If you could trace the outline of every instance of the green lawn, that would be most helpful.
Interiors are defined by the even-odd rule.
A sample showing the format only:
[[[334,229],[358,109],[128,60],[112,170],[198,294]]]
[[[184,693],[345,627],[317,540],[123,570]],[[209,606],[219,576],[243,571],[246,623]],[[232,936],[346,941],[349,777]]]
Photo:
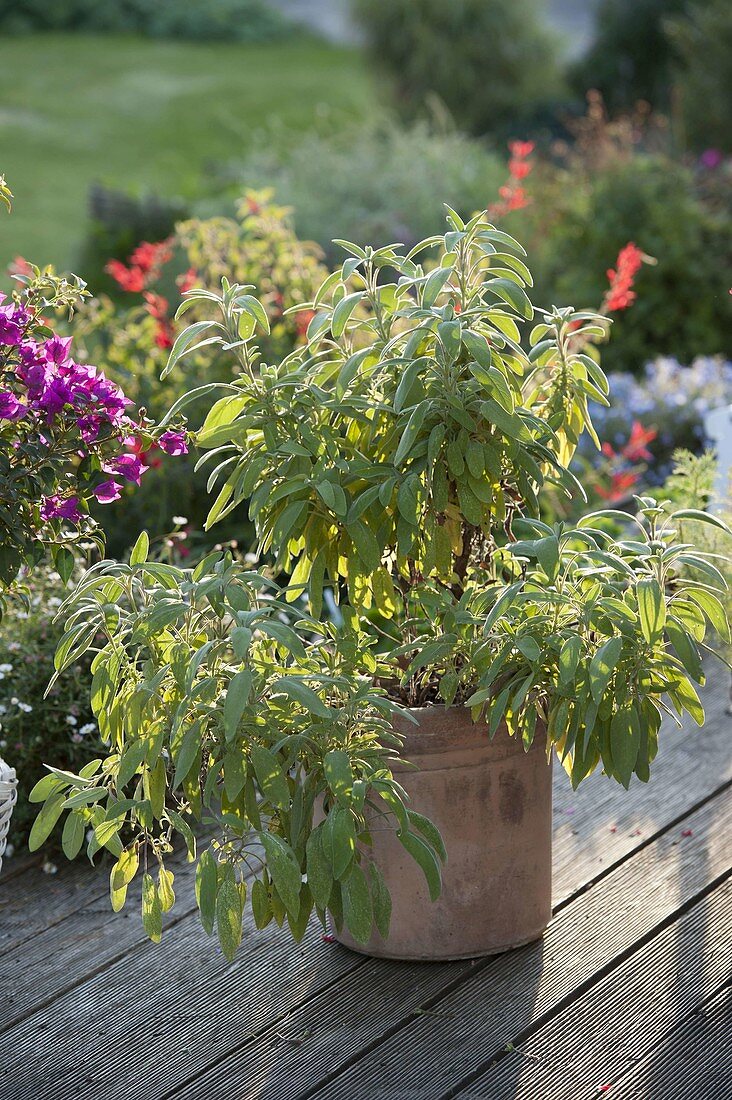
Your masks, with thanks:
[[[198,193],[208,163],[240,157],[256,132],[276,122],[275,141],[287,141],[287,132],[313,126],[331,110],[331,125],[368,114],[374,106],[375,93],[359,54],[307,39],[264,45],[195,44],[116,37],[44,36],[0,40],[0,168],[16,196],[13,214],[0,220],[1,264],[18,253],[40,264],[71,265],[84,228],[87,187],[94,179],[118,187],[193,197]]]

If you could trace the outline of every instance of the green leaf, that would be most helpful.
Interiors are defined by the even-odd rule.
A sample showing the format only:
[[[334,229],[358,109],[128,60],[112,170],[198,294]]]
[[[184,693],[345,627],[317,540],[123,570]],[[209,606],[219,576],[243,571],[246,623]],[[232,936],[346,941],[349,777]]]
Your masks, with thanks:
[[[54,774],[47,774],[37,781],[31,790],[28,796],[28,801],[33,803],[44,802],[52,792],[63,790],[67,784],[62,781]]]
[[[582,639],[576,634],[565,641],[559,655],[559,687],[567,687],[574,682],[583,645]]]
[[[68,860],[73,860],[78,854],[84,842],[85,830],[85,825],[83,820],[79,814],[72,812],[68,814],[64,824],[62,835],[62,849]]]
[[[137,771],[145,758],[149,746],[147,740],[139,739],[128,744],[123,751],[117,772],[116,783],[118,791],[123,788]]]
[[[435,901],[440,895],[442,887],[440,865],[432,848],[421,837],[409,832],[399,829],[396,834],[397,838],[408,853],[420,866],[425,876],[431,900]]]
[[[199,910],[201,923],[206,933],[210,936],[213,930],[216,914],[216,899],[218,888],[217,864],[210,850],[206,849],[201,855],[196,869],[195,882],[195,895]]]
[[[333,311],[331,322],[331,331],[334,338],[337,339],[343,334],[348,320],[363,297],[363,291],[359,291],[347,295],[338,302]]]
[[[666,633],[688,675],[697,683],[704,683],[704,673],[698,649],[693,639],[690,635],[675,618],[671,616],[666,623]]]
[[[621,637],[615,636],[603,644],[594,655],[590,664],[589,676],[591,693],[594,700],[598,702],[604,693],[620,656],[623,644]]]
[[[290,793],[287,779],[276,756],[265,747],[258,744],[253,744],[250,749],[250,753],[257,781],[263,795],[276,807],[282,809],[287,809],[290,804]]]
[[[251,894],[251,904],[256,928],[261,930],[269,924],[273,917],[273,912],[267,888],[261,880],[257,879],[252,883]]]
[[[353,818],[350,811],[339,806],[330,810],[322,827],[322,846],[324,855],[331,866],[334,878],[339,880],[344,876],[352,861],[356,850],[356,836]]]
[[[313,900],[318,907],[323,910],[327,908],[333,886],[333,874],[329,862],[324,855],[322,843],[323,831],[321,825],[311,832],[306,844],[306,856],[307,880]]]
[[[422,289],[422,306],[426,309],[431,309],[444,286],[453,273],[453,267],[440,267],[433,270],[427,278]]]
[[[671,517],[672,522],[682,519],[690,519],[709,524],[723,531],[729,535],[732,535],[732,531],[726,523],[719,517],[711,513],[696,509],[682,509],[673,513]]]
[[[48,837],[59,819],[64,808],[65,796],[63,792],[56,792],[49,796],[39,812],[32,826],[28,843],[28,847],[31,852],[38,850]]]
[[[523,317],[530,321],[533,316],[533,307],[527,295],[519,285],[508,278],[496,278],[487,280],[485,287],[511,306]]]
[[[290,677],[282,677],[272,684],[272,693],[282,693],[300,704],[310,713],[322,718],[333,718],[333,711],[327,707],[315,692],[300,680]]]
[[[167,363],[161,374],[161,379],[165,378],[184,354],[191,350],[199,335],[218,324],[214,320],[198,321],[184,329],[178,336],[171,349]]]
[[[216,901],[216,923],[218,936],[222,951],[227,961],[232,962],[240,943],[242,934],[242,898],[232,873],[225,876],[218,890]]]
[[[173,787],[178,788],[191,769],[201,747],[201,732],[198,722],[194,722],[176,746],[174,753],[175,770],[173,782]]]
[[[393,464],[398,467],[402,464],[404,460],[409,454],[423,424],[430,407],[430,402],[423,401],[415,407],[403,432],[393,459]]]
[[[654,578],[647,578],[639,581],[636,587],[639,614],[643,635],[649,644],[654,644],[658,642],[662,635],[666,619],[666,608],[662,592],[658,581]]]
[[[624,708],[615,713],[612,719],[610,730],[610,738],[612,758],[614,770],[617,777],[627,790],[636,764],[640,743],[640,728],[635,710],[631,708]]]
[[[65,586],[73,574],[75,563],[74,553],[68,548],[63,546],[59,546],[54,549],[54,566]]]
[[[381,937],[386,941],[389,933],[392,908],[391,897],[382,873],[375,861],[370,861],[368,865],[369,875],[371,882],[371,898],[374,921]]]
[[[134,566],[146,562],[148,557],[149,549],[149,537],[146,531],[142,531],[138,537],[130,554],[130,565]]]
[[[156,943],[160,942],[162,934],[162,910],[156,885],[151,875],[147,872],[143,875],[142,896],[142,921],[144,929],[151,940]]]
[[[343,904],[343,913],[346,926],[358,943],[365,944],[371,936],[373,916],[370,890],[364,873],[359,864],[354,862],[349,874],[341,885]]]
[[[162,911],[167,912],[172,908],[175,902],[175,895],[173,887],[174,877],[173,872],[161,865],[158,872],[158,894],[160,901]]]
[[[423,815],[413,810],[407,810],[407,814],[410,825],[423,835],[444,864],[447,860],[447,854],[441,834],[433,822]]]
[[[362,522],[358,520],[348,526],[347,530],[354,544],[359,557],[365,568],[370,575],[380,567],[382,554],[378,541],[370,529]]]
[[[293,850],[279,835],[264,831],[260,835],[266,856],[268,869],[278,893],[286,909],[296,917],[299,911],[299,901],[302,882],[302,876],[299,864]]]
[[[349,805],[353,782],[353,774],[348,752],[342,749],[335,749],[327,752],[324,758],[324,768],[325,780],[339,802],[345,805]]]
[[[227,741],[232,740],[236,734],[245,709],[248,703],[252,685],[252,672],[248,669],[244,669],[234,675],[231,680],[227,689],[223,711],[225,736]]]

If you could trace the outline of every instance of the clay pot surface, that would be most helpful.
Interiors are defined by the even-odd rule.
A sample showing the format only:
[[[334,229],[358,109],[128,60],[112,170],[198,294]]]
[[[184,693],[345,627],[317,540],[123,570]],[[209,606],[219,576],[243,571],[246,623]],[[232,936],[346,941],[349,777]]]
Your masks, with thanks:
[[[370,854],[381,869],[392,897],[392,920],[387,942],[376,932],[365,946],[354,941],[345,927],[337,939],[353,950],[375,956],[408,960],[443,960],[476,957],[502,952],[539,938],[551,917],[551,879],[552,799],[551,766],[546,757],[545,739],[540,728],[529,752],[501,726],[491,741],[485,723],[474,724],[466,708],[437,706],[412,710],[419,723],[417,727],[401,717],[394,724],[404,738],[403,758],[417,766],[417,771],[395,764],[394,775],[410,795],[410,807],[431,819],[441,831],[448,857],[443,869],[443,890],[438,900],[432,903],[422,871],[400,845],[392,829],[373,815],[372,824],[373,847]]]

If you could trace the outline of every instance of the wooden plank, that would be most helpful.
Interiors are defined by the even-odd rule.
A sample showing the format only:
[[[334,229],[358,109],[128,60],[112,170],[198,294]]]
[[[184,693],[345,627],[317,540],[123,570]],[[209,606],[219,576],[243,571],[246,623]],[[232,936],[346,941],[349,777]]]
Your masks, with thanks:
[[[542,941],[477,965],[473,973],[452,992],[422,1004],[428,1012],[406,1021],[381,1019],[379,1001],[361,1006],[379,1021],[366,1032],[361,1021],[352,1024],[345,1013],[335,1015],[325,1002],[310,1006],[307,1015],[313,1035],[299,1091],[287,1083],[299,1068],[281,1055],[271,1074],[272,1090],[258,1092],[258,1099],[317,1096],[319,1100],[349,1100],[356,1095],[375,1100],[404,1100],[408,1097],[436,1100],[452,1095],[483,1066],[489,1064],[505,1046],[574,999],[579,991],[599,980],[640,942],[656,933],[719,878],[728,875],[732,863],[732,804],[724,795],[707,804],[687,820],[694,835],[681,841],[676,833],[665,834],[622,865],[558,914]],[[170,1093],[178,1100],[190,1100],[197,1095],[216,1100],[227,1095],[217,1082],[234,1079],[253,1054],[243,1050],[186,1090]],[[345,986],[329,991],[331,1006],[350,993]],[[343,1071],[328,1086],[314,1083],[335,1073],[342,1056]],[[353,1031],[361,1029],[355,1042],[345,1043]],[[345,1033],[337,1028],[340,1020],[348,1021]],[[301,1012],[293,1017],[293,1026],[300,1026]],[[366,971],[358,973],[357,985],[363,981]],[[379,1042],[379,1030],[388,1037]],[[358,1056],[359,1044],[367,1053]]]
[[[608,1094],[615,1100],[682,1100],[724,1100],[732,1095],[732,987],[728,984],[715,998],[666,1037],[664,1041],[618,1082]]]
[[[567,1100],[599,1094],[602,1088],[615,1097],[615,1084],[632,1065],[653,1055],[663,1038],[687,1020],[727,982],[732,966],[732,881],[727,881],[665,929],[566,1009],[548,1019],[523,1042],[514,1044],[514,1049],[500,1053],[499,1060],[456,1095],[462,1100],[501,1100],[509,1095],[513,1100]],[[658,1098],[655,1088],[634,1095]]]
[[[697,754],[693,768],[687,766],[687,739],[677,736],[674,728],[667,729],[652,786],[635,785],[628,794],[597,775],[574,795],[561,769],[555,769],[555,892],[557,904],[564,904],[589,882],[648,841],[649,837],[710,793],[731,768],[726,725],[723,720],[726,699],[717,679],[705,693],[711,723],[694,747]],[[7,959],[0,958],[0,1031],[21,1019],[46,1002],[77,985],[109,963],[146,942],[137,919],[112,915],[107,899],[106,879],[101,872],[98,884],[84,865],[80,868],[67,868],[51,881],[37,870],[33,879],[24,878],[25,890],[15,903],[15,922],[25,933],[2,930],[0,941],[6,936]],[[175,919],[183,919],[195,909],[188,888],[179,888]],[[50,884],[59,901],[49,914],[45,904],[38,904],[38,894],[45,896]],[[70,898],[64,897],[63,884],[67,874],[74,885]],[[39,928],[53,918],[51,936],[39,935]],[[79,892],[86,887],[91,890],[87,903]]]

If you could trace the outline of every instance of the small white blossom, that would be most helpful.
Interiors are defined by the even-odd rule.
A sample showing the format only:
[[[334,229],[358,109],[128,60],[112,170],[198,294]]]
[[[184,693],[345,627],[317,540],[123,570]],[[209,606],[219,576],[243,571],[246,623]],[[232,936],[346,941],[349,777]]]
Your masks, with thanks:
[[[80,728],[79,733],[83,736],[85,736],[95,732],[96,728],[96,724],[94,722],[90,722],[85,724]]]
[[[68,725],[75,727],[78,723],[78,719],[72,714],[67,715],[65,720]]]
[[[30,713],[33,709],[32,705],[22,702],[18,702],[18,708],[25,713]]]
[[[187,517],[181,516],[173,516],[173,524],[176,526],[182,526],[188,523]]]
[[[9,663],[0,663],[0,673],[8,673],[13,671],[13,665]]]

